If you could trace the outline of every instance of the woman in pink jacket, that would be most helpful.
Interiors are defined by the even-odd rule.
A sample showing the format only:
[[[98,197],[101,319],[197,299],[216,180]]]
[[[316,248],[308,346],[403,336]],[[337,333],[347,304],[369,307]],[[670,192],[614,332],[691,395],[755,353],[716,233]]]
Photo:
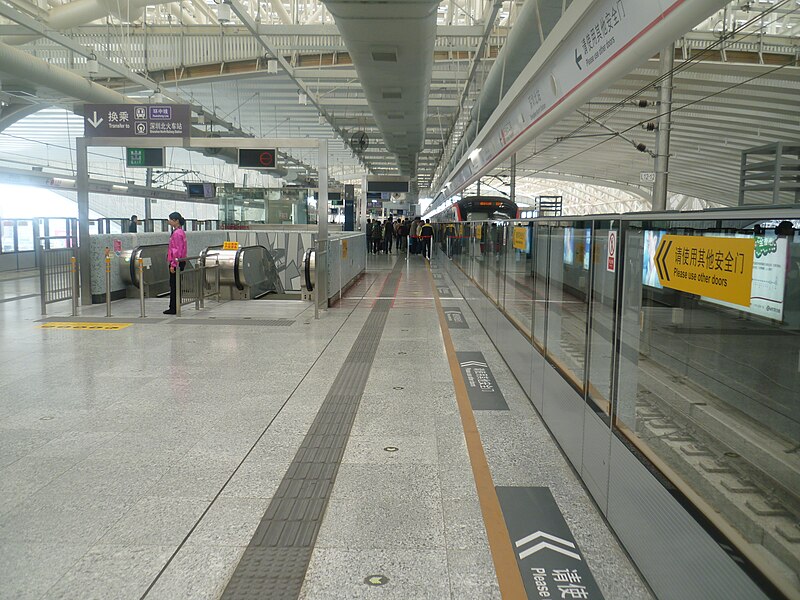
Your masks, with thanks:
[[[183,229],[186,222],[182,215],[178,212],[173,212],[168,216],[168,221],[173,230],[169,242],[167,259],[169,264],[170,276],[170,304],[168,309],[164,311],[164,314],[176,314],[176,270],[178,267],[182,271],[185,269],[186,261],[182,260],[187,256],[187,242],[186,235]]]

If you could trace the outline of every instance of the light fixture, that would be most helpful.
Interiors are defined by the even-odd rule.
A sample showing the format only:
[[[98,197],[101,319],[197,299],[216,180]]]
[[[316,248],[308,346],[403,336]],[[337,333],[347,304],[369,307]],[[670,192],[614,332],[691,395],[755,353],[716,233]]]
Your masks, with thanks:
[[[151,97],[151,102],[156,104],[160,104],[164,102],[164,98],[159,88],[158,90],[157,88],[155,92]]]
[[[96,55],[92,52],[87,59],[86,65],[87,67],[87,71],[90,77],[96,76],[99,71],[99,67]]]
[[[298,100],[300,105],[307,105],[308,99],[308,97],[306,93],[302,92],[298,92]]]
[[[224,3],[224,2],[217,5],[217,18],[220,23],[225,23],[230,21],[232,12],[230,4]]]
[[[475,149],[470,153],[469,158],[473,163],[477,162],[478,159],[480,155],[481,149],[480,147]]]
[[[111,186],[113,190],[126,191],[128,191],[128,187],[125,185],[114,184]]]

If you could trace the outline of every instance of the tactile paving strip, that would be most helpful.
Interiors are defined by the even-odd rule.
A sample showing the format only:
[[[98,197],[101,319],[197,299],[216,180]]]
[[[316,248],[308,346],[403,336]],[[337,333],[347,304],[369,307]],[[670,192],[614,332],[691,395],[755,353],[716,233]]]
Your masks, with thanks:
[[[174,325],[190,324],[195,325],[233,325],[256,326],[272,326],[281,327],[294,325],[295,321],[290,319],[275,319],[271,320],[257,319],[231,319],[209,318],[177,318],[169,324]]]
[[[272,600],[296,600],[300,593],[322,519],[367,380],[391,305],[391,298],[377,301],[329,391],[320,409],[239,563],[222,596],[222,600],[252,600],[268,598]],[[399,261],[383,286],[383,290],[395,290],[405,261]]]

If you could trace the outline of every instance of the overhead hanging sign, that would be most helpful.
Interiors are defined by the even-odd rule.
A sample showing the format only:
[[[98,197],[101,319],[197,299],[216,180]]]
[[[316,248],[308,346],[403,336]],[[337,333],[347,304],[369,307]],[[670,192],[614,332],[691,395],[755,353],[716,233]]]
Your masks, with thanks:
[[[189,138],[191,129],[191,112],[189,104],[84,104],[84,136],[89,137],[131,137],[152,138],[156,137],[177,138]]]
[[[482,149],[476,160],[465,160],[457,173],[450,175],[450,193],[460,190],[473,175],[479,172],[508,146],[540,121],[566,99],[576,93],[590,97],[593,91],[591,86],[585,86],[596,73],[618,58],[628,47],[657,25],[663,24],[670,13],[687,0],[667,0],[663,2],[645,2],[633,0],[600,0],[581,16],[577,24],[562,40],[559,48],[542,66],[507,110],[503,118],[494,124],[486,137],[478,142]],[[708,14],[713,13],[715,2],[709,2]],[[683,26],[679,24],[674,26],[677,30]]]
[[[656,251],[655,266],[660,284],[664,287],[707,297],[746,307],[750,307],[755,243],[754,238],[717,237],[666,235],[661,240]]]
[[[164,160],[164,148],[126,148],[126,166],[129,168],[138,168],[163,167],[165,163]]]

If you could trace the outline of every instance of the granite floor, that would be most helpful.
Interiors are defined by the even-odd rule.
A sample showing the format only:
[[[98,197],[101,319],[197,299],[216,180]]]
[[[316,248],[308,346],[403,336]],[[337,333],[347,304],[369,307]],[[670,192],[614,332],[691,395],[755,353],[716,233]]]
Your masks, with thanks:
[[[382,292],[393,300],[316,542],[300,597],[305,600],[350,598],[489,599],[500,596],[435,305],[427,262],[419,256],[369,256],[367,274],[317,321],[311,304],[287,300],[211,303],[201,312],[187,306],[180,318],[161,315],[166,300],[147,300],[147,318],[140,318],[137,299],[114,302],[111,321],[132,324],[120,330],[42,329],[36,278],[0,278],[0,567],[0,598],[107,598],[219,599],[397,260],[404,262],[398,288]],[[496,486],[549,486],[606,600],[651,598],[650,593],[465,302],[453,297],[447,303],[460,306],[470,328],[451,332],[456,351],[480,350],[486,357],[511,410],[476,412],[477,423]],[[82,307],[81,320],[105,322],[105,306]],[[47,308],[53,320],[70,320],[68,302]],[[379,588],[365,582],[374,574],[388,578]]]

